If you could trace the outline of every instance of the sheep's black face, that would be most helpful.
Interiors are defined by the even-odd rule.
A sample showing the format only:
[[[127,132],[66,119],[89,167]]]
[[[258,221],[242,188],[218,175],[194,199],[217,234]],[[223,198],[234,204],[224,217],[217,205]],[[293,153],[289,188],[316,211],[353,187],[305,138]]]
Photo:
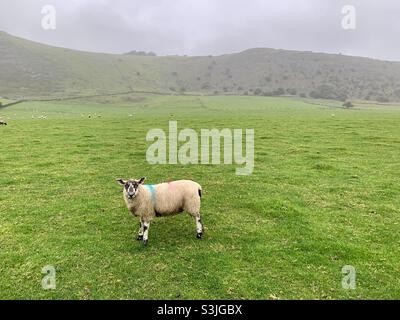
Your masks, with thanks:
[[[139,185],[143,183],[145,179],[146,178],[142,178],[138,180],[134,180],[132,179],[128,180],[118,179],[117,182],[122,185],[124,186],[124,193],[128,199],[132,200],[133,199],[137,196],[139,189]]]
[[[133,199],[136,196],[138,192],[138,187],[139,185],[137,181],[133,180],[129,180],[124,186],[126,194],[129,199]]]

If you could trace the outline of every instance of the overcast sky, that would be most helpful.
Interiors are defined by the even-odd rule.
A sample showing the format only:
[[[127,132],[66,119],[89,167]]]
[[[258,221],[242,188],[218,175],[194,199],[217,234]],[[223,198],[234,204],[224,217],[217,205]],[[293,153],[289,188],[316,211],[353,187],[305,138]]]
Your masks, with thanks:
[[[0,30],[28,39],[53,45],[89,51],[119,53],[135,50],[154,51],[159,55],[174,54],[201,55],[230,53],[256,47],[264,47],[348,54],[400,61],[400,0],[234,0],[44,0],[0,0]],[[44,30],[41,25],[42,16],[41,11],[45,4],[52,4],[56,10],[56,30]],[[342,29],[342,9],[343,5],[353,5],[356,9],[356,30],[346,30]]]

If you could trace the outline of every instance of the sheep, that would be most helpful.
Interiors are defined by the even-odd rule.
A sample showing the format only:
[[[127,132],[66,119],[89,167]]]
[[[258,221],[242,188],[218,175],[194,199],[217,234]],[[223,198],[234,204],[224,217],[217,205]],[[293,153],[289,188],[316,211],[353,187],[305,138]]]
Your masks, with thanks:
[[[0,119],[0,125],[7,125],[7,122],[3,120]]]
[[[143,244],[146,246],[148,242],[148,233],[151,220],[155,217],[159,217],[175,215],[184,211],[188,213],[195,219],[196,225],[197,238],[201,239],[203,232],[203,224],[201,220],[200,212],[202,189],[198,183],[190,180],[181,180],[153,185],[144,185],[145,177],[138,179],[127,179],[129,180],[119,179],[115,180],[121,185],[124,186],[123,191],[123,196],[128,210],[135,216],[139,217],[140,225],[137,240],[143,240]]]

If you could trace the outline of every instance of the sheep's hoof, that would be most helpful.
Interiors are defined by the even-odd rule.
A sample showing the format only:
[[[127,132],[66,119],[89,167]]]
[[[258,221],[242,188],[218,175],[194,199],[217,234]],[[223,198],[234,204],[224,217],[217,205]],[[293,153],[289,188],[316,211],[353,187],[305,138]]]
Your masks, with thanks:
[[[143,240],[144,247],[145,246],[147,246],[148,242],[148,240]]]
[[[202,233],[197,233],[197,238],[200,239],[202,238]]]
[[[143,240],[143,235],[138,235],[137,238],[138,241]]]

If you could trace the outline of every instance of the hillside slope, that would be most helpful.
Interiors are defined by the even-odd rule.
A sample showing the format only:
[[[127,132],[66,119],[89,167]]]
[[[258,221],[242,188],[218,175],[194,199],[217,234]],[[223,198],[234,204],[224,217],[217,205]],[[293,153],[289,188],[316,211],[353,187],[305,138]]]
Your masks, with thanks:
[[[211,94],[242,94],[275,95],[288,94],[319,98],[344,99],[360,99],[384,101],[400,101],[400,63],[338,55],[270,49],[264,48],[250,49],[243,52],[218,56],[193,57],[171,56],[163,57],[107,54],[83,52],[40,44],[12,36],[0,31],[0,96],[16,99],[21,98],[40,98],[63,97],[90,94],[99,94],[142,90],[164,92],[189,92]]]

